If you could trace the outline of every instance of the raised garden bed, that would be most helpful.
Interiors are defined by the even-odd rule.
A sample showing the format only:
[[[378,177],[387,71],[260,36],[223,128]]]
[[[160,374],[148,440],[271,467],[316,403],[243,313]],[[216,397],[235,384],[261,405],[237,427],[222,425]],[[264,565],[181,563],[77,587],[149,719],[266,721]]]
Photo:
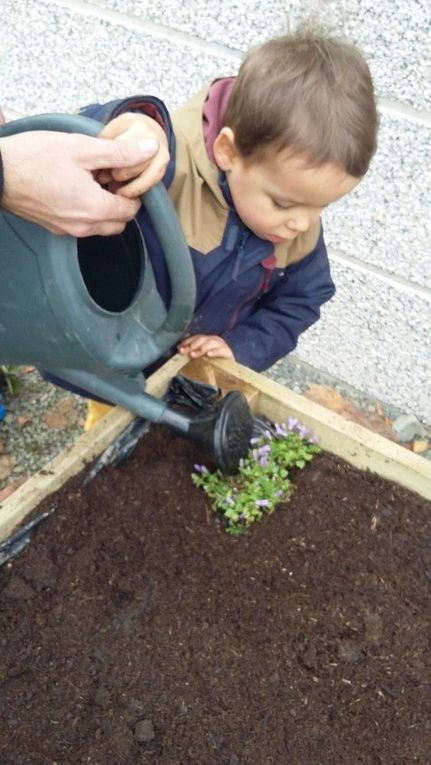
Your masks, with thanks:
[[[297,487],[290,502],[244,536],[231,539],[189,477],[194,463],[203,459],[194,446],[157,428],[142,441],[133,457],[116,469],[105,469],[84,490],[80,473],[64,485],[64,479],[105,446],[130,418],[117,410],[37,479],[15,492],[0,511],[2,537],[37,504],[37,512],[57,508],[36,533],[29,547],[0,571],[0,699],[0,762],[4,765],[63,764],[260,765],[344,763],[428,764],[431,745],[430,643],[431,532],[430,467],[425,460],[230,362],[191,365],[181,371],[228,388],[242,387],[254,408],[279,422],[294,414],[316,430],[327,448],[418,489],[420,495],[324,453],[294,479]],[[158,395],[184,362],[174,359],[152,379],[149,388]],[[53,486],[61,488],[41,501]]]

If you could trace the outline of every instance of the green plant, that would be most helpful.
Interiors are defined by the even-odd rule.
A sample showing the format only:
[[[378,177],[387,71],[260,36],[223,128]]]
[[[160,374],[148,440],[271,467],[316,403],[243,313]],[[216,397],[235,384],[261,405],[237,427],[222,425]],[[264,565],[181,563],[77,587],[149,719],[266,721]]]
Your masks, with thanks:
[[[300,424],[296,418],[290,418],[285,425],[276,424],[272,434],[268,429],[262,436],[252,439],[248,456],[240,462],[239,472],[233,476],[225,476],[219,469],[211,473],[205,465],[195,465],[192,480],[195,485],[201,487],[212,502],[212,510],[223,515],[226,522],[226,532],[237,536],[253,523],[262,519],[264,515],[272,512],[278,504],[288,500],[294,488],[289,476],[289,471],[294,467],[302,469],[320,450],[315,436],[311,435],[306,427]]]
[[[0,390],[2,389],[11,396],[17,395],[20,385],[19,372],[18,367],[11,365],[0,365]]]

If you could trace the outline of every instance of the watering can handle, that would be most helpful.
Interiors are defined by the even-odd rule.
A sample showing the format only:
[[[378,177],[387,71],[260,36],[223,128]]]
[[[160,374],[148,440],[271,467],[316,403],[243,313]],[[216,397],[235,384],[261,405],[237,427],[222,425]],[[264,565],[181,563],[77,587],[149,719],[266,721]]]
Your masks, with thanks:
[[[171,335],[171,345],[182,335],[190,320],[195,303],[195,278],[190,253],[174,207],[163,184],[159,183],[143,194],[141,200],[148,213],[162,247],[171,284],[171,301],[163,324],[154,334],[154,342],[163,343],[163,336],[165,333],[168,341]],[[94,137],[98,137],[103,126],[100,122],[80,115],[54,114],[37,115],[23,118],[1,125],[0,136],[4,137],[21,132],[41,130],[70,133],[81,133]]]

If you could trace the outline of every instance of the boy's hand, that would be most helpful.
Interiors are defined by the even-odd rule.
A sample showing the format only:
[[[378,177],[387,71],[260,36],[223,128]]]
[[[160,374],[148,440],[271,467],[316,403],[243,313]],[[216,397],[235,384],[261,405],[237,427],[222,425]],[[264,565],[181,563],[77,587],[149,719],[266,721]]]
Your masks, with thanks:
[[[221,337],[213,335],[193,335],[184,339],[178,344],[177,348],[180,354],[184,355],[188,355],[192,358],[199,358],[206,356],[213,358],[235,359],[234,355],[230,347]]]
[[[169,160],[168,142],[165,132],[157,122],[148,116],[134,113],[124,113],[107,124],[99,136],[104,138],[137,141],[149,149],[151,147],[158,148],[150,159],[140,164],[130,167],[118,169],[105,170],[99,173],[97,182],[108,186],[109,190],[127,198],[134,198],[140,196],[163,179]]]

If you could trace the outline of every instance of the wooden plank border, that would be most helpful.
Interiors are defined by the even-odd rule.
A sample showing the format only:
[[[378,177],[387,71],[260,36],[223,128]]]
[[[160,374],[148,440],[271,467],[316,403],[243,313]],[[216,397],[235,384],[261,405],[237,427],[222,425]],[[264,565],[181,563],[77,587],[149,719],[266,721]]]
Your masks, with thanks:
[[[326,450],[342,458],[351,464],[363,470],[368,470],[397,483],[431,500],[431,462],[426,459],[354,422],[349,421],[340,415],[292,391],[286,387],[247,368],[241,367],[230,361],[208,361],[193,373],[201,379],[212,379],[213,383],[228,389],[234,386],[235,380],[240,381],[238,387],[243,387],[246,395],[249,389],[259,392],[251,402],[252,409],[266,416],[274,422],[283,422],[289,417],[296,417],[319,436],[321,446]],[[188,374],[189,367],[184,367],[184,374]],[[190,375],[193,368],[190,364]]]
[[[206,360],[189,362],[186,358],[175,356],[147,380],[146,392],[158,397],[162,396],[173,376],[180,373],[218,386],[225,392],[234,389],[242,390],[254,412],[258,412],[277,422],[284,422],[290,417],[296,417],[319,436],[322,447],[361,469],[370,471],[404,486],[431,500],[431,462],[387,439],[297,394],[280,384],[232,361]],[[57,489],[103,451],[134,417],[128,412],[117,407],[94,426],[91,431],[80,436],[71,448],[61,453],[44,468],[27,481],[0,505],[0,541],[8,537],[11,532],[44,498]]]

